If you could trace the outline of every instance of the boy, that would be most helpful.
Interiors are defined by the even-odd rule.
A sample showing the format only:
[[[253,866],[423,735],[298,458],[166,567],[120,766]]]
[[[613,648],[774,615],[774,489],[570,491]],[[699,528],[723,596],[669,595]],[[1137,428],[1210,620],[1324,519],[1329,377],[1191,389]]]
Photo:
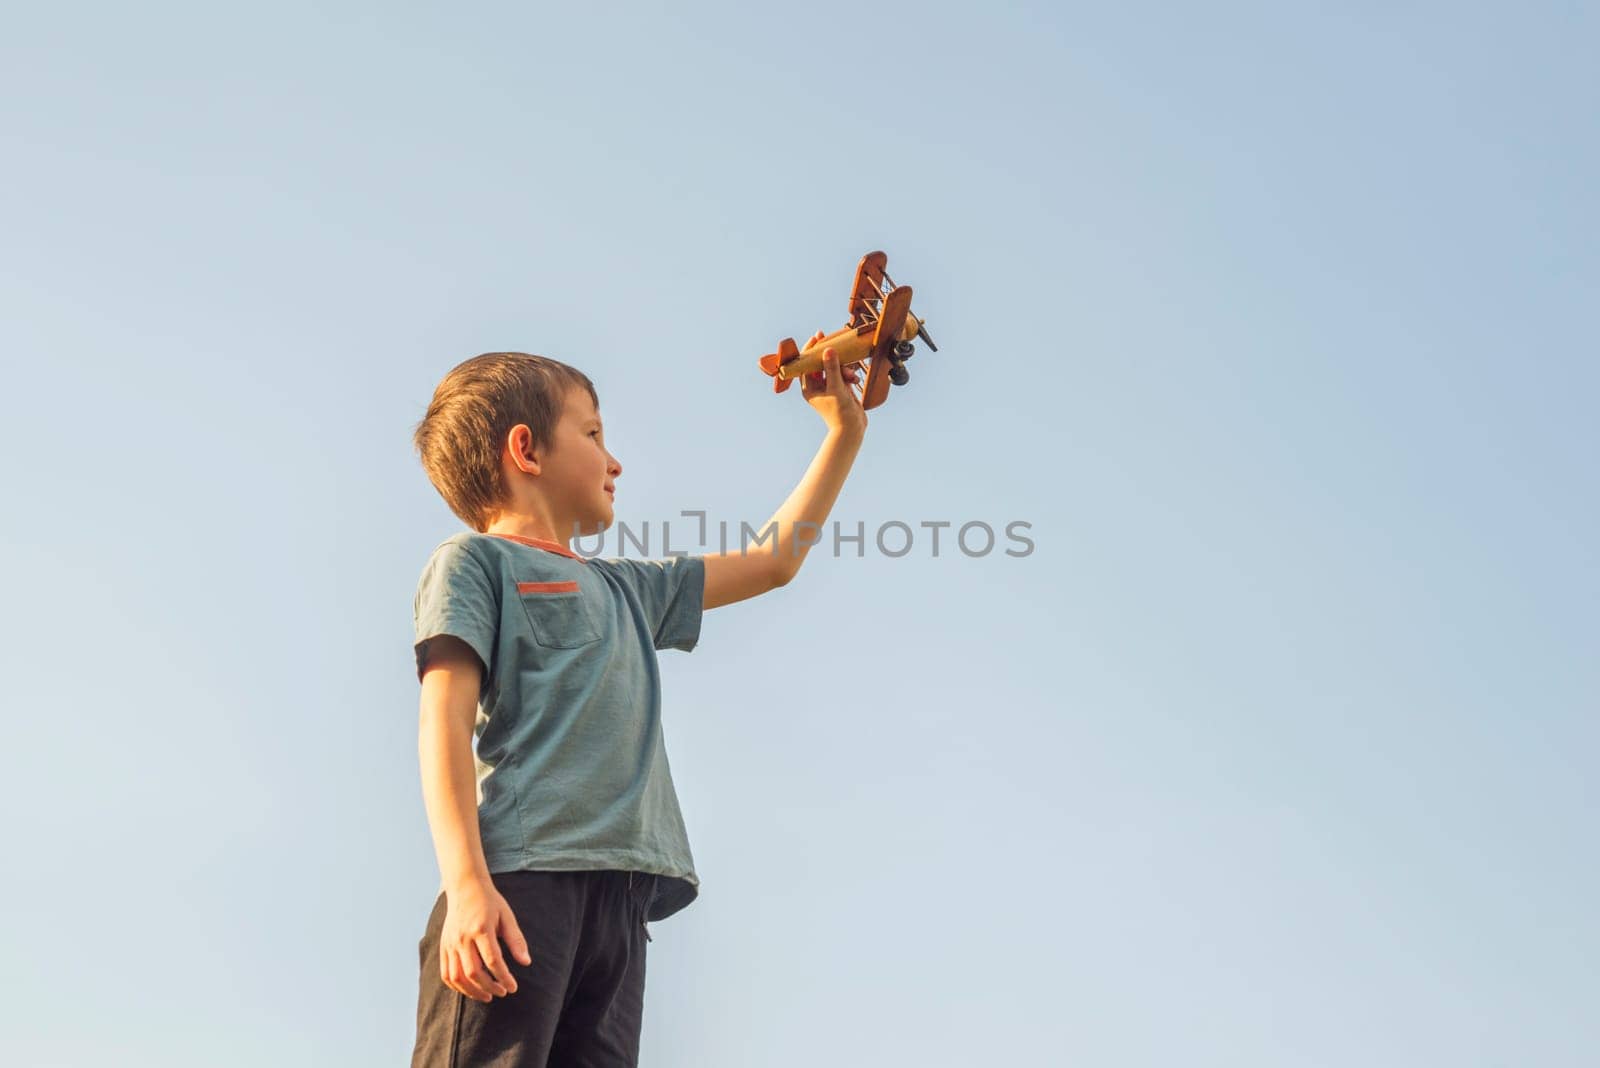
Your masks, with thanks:
[[[794,491],[772,517],[778,535],[741,553],[646,560],[584,559],[568,542],[609,528],[620,463],[606,450],[594,387],[583,373],[553,360],[520,353],[489,353],[464,362],[443,379],[414,438],[424,469],[447,503],[476,533],[460,532],[437,547],[422,574],[415,602],[416,660],[422,687],[419,750],[424,800],[443,882],[419,947],[421,976],[413,1066],[636,1066],[645,974],[646,921],[669,917],[695,899],[699,887],[662,740],[657,649],[694,649],[703,611],[763,594],[792,580],[836,499],[865,435],[866,417],[852,384],[830,348],[822,372],[802,381],[802,395],[826,423],[825,441]]]

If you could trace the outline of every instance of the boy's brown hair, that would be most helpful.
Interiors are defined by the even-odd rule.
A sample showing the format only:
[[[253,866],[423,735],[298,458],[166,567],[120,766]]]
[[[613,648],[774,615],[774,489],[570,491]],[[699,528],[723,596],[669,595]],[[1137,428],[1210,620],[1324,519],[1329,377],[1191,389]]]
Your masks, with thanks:
[[[522,423],[529,426],[536,450],[548,448],[567,392],[574,387],[585,387],[598,408],[598,396],[587,375],[554,359],[518,352],[492,352],[470,358],[452,369],[438,385],[426,414],[415,429],[413,441],[428,477],[453,512],[476,531],[483,532],[509,496],[500,465],[500,453],[510,428]]]

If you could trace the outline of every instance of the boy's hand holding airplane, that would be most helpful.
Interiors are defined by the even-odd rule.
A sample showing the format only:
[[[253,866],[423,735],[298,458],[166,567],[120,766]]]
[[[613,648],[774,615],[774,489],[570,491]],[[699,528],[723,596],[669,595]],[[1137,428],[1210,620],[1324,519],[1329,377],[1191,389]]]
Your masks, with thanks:
[[[855,366],[842,370],[832,347],[824,350],[824,366],[822,371],[801,376],[802,396],[820,415],[830,430],[858,434],[866,430],[867,418],[859,397],[854,388],[860,377]],[[808,347],[826,336],[825,331],[818,331],[807,343]]]

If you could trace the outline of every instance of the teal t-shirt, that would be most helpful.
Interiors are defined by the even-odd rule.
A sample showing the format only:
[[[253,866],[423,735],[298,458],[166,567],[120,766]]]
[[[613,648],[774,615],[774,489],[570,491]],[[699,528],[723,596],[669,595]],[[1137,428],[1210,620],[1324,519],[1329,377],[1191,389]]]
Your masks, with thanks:
[[[448,633],[475,650],[485,669],[475,726],[480,835],[489,871],[616,869],[659,874],[647,919],[662,920],[695,900],[699,885],[667,758],[663,735],[657,649],[693,650],[698,641],[703,611],[704,558],[696,555],[660,559],[584,558],[553,542],[463,531],[436,547],[421,576],[413,607],[419,680],[426,667],[430,640]]]

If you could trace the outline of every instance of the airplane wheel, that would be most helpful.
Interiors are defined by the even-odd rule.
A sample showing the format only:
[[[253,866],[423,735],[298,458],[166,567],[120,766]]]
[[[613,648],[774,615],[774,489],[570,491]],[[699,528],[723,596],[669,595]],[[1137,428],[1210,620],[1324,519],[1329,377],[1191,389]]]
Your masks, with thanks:
[[[903,365],[897,364],[893,364],[889,371],[889,377],[892,383],[897,386],[904,386],[909,380],[909,372]]]
[[[900,360],[906,359],[915,354],[915,347],[913,343],[909,341],[901,341],[895,345],[895,356]]]

